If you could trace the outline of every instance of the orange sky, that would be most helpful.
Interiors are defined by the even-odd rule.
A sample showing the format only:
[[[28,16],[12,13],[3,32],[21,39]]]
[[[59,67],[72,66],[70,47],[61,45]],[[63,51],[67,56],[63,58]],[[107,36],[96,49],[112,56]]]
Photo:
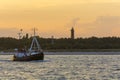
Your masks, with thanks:
[[[87,37],[96,36],[100,37],[109,36],[120,36],[120,1],[118,0],[0,0],[0,37],[9,37],[7,36],[14,37],[18,37],[18,35],[17,34],[22,27],[24,35],[26,33],[32,34],[32,30],[31,29],[35,27],[38,29],[37,34],[42,37],[51,37],[52,35],[57,38],[66,37],[70,37],[70,30],[73,25],[73,21],[77,18],[79,18],[80,19],[76,21],[75,32],[75,36],[78,37]]]

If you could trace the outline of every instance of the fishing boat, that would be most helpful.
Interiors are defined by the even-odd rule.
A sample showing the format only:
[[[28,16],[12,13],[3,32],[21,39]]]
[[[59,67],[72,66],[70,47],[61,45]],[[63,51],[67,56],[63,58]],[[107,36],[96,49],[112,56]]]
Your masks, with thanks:
[[[44,60],[44,55],[43,51],[40,46],[40,44],[39,44],[37,39],[35,35],[35,28],[34,31],[34,37],[33,37],[31,45],[29,50],[27,51],[24,49],[17,50],[19,51],[13,55],[13,61],[26,61],[39,60]]]

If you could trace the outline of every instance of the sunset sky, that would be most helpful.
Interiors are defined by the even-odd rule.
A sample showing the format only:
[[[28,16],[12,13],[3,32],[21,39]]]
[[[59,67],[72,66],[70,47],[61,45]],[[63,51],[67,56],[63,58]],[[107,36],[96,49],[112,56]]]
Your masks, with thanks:
[[[20,29],[23,29],[23,34],[28,33],[31,35],[32,33],[32,28],[36,27],[37,29],[37,34],[41,37],[49,37],[54,36],[55,38],[59,38],[70,37],[70,30],[71,28],[74,24],[75,21],[76,23],[75,27],[74,25],[75,30],[75,34],[76,38],[79,37],[88,37],[95,36],[99,37],[116,36],[120,37],[120,0],[0,0],[0,37],[13,37],[17,38],[19,33]]]

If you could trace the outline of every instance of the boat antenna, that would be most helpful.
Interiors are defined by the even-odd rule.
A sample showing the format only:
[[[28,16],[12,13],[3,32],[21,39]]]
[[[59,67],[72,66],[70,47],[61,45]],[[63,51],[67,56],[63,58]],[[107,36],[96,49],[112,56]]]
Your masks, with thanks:
[[[22,33],[23,29],[20,29],[20,32],[18,34],[20,40],[22,37]]]
[[[34,38],[36,34],[36,30],[35,32],[36,28],[34,28]]]

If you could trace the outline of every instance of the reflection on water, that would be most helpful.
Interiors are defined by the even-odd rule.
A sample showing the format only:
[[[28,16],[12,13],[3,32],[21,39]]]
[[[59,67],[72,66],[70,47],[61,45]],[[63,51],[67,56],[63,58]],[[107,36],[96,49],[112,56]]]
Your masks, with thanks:
[[[116,80],[120,80],[120,55],[45,55],[45,60],[43,61],[38,61],[20,62],[14,62],[10,60],[12,60],[12,56],[10,55],[0,55],[0,80],[4,80],[8,79],[15,80],[35,80],[112,80],[112,79]]]

